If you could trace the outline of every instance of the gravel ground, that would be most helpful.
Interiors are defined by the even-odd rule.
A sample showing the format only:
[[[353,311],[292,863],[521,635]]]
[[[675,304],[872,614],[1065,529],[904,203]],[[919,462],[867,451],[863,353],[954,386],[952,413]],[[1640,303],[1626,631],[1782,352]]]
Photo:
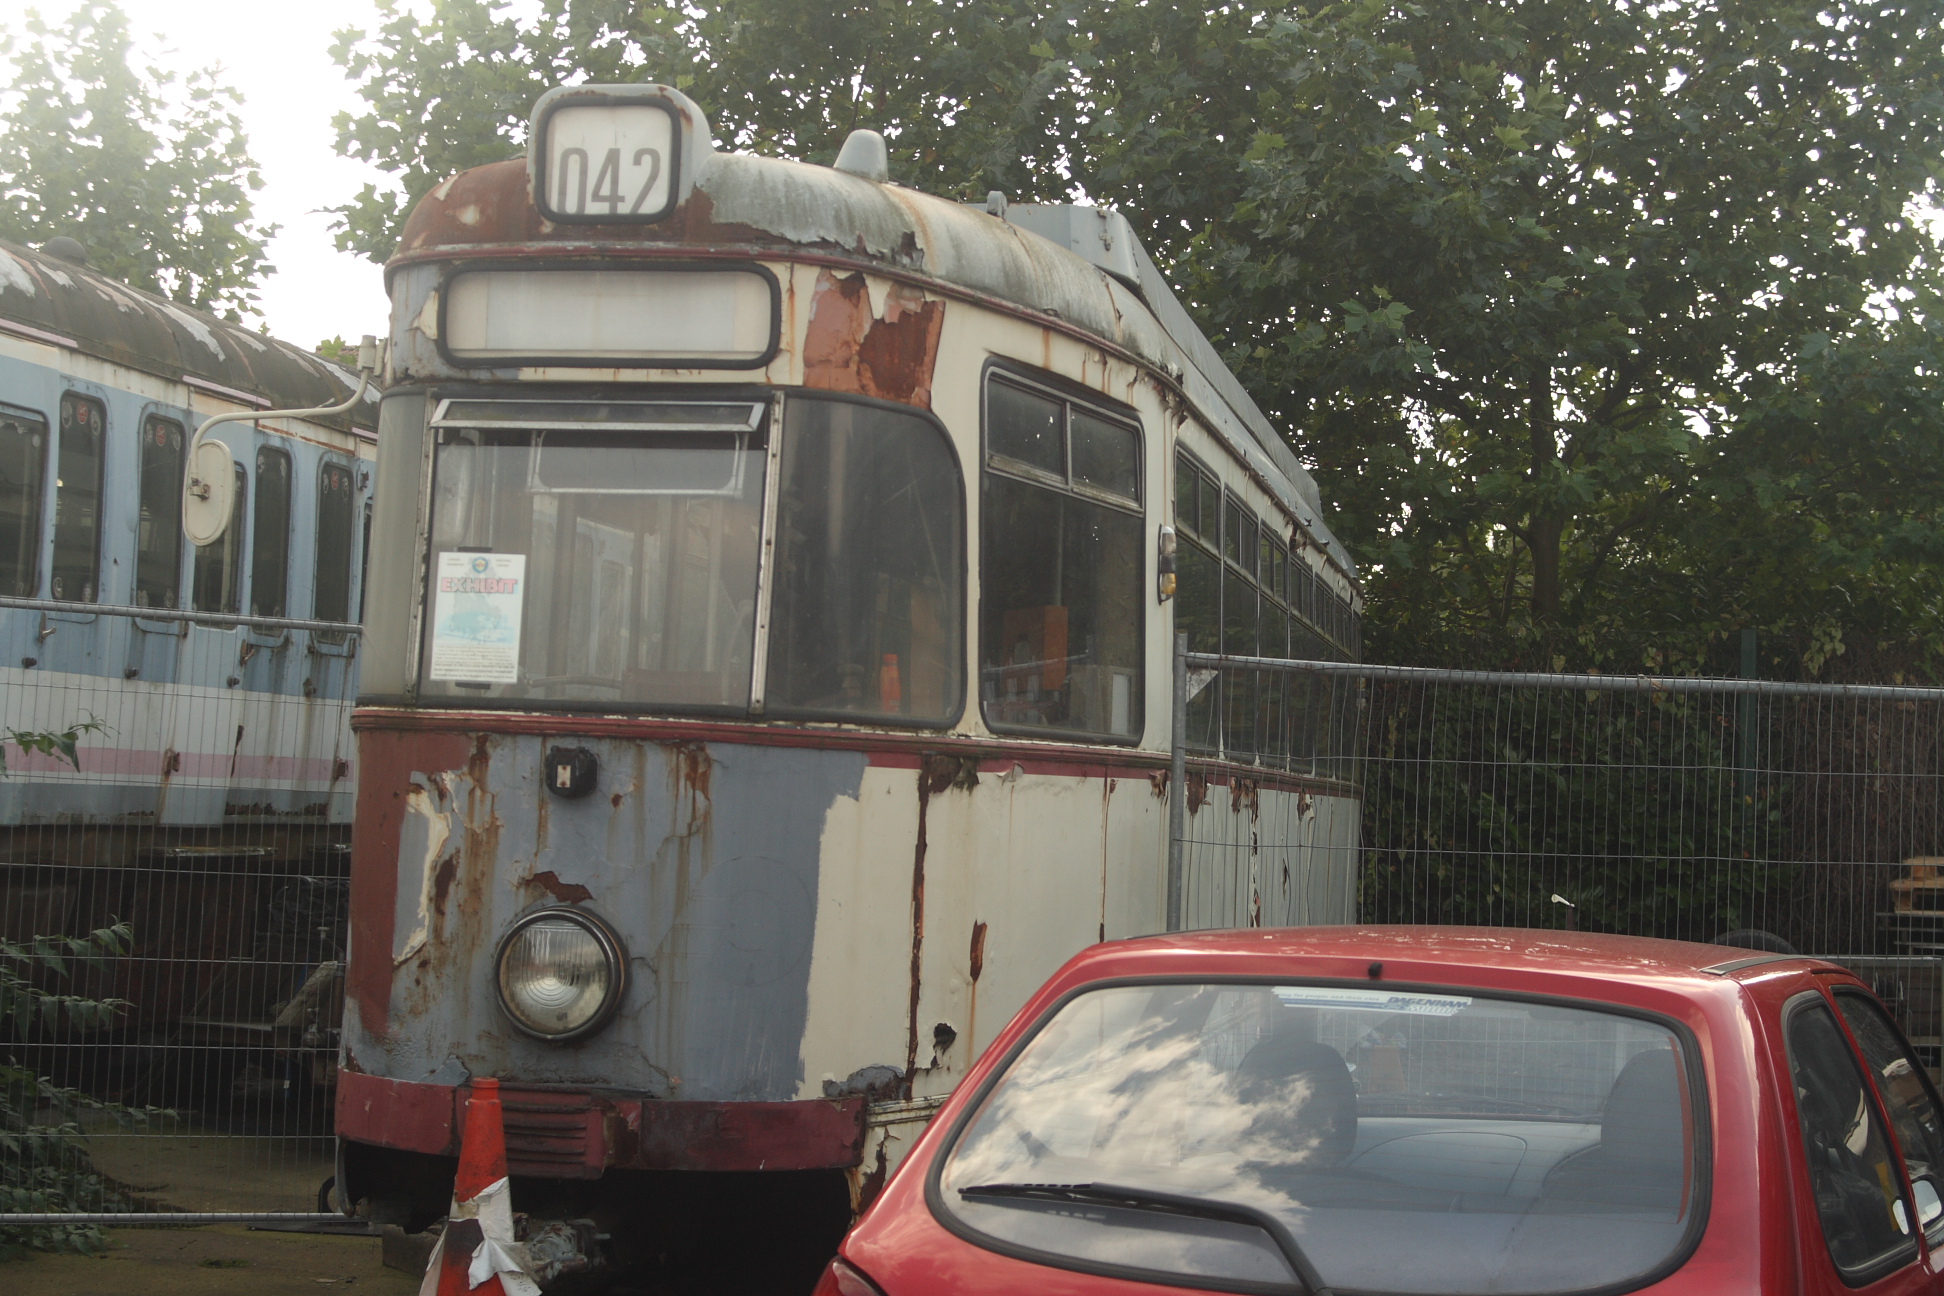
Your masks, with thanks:
[[[240,1224],[188,1228],[134,1228],[109,1230],[110,1250],[105,1258],[37,1254],[30,1259],[0,1263],[0,1290],[11,1296],[162,1296],[167,1293],[199,1293],[211,1296],[318,1296],[326,1291],[348,1289],[374,1296],[409,1296],[417,1291],[417,1279],[381,1266],[379,1239],[368,1237],[341,1237],[250,1231]]]

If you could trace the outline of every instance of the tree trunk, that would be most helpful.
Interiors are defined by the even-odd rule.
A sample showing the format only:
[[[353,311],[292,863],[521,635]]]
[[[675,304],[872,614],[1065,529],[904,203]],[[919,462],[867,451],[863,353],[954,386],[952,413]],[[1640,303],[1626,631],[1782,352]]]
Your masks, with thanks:
[[[1561,550],[1567,515],[1552,506],[1535,507],[1528,524],[1528,538],[1533,560],[1531,607],[1535,619],[1555,619],[1561,607]],[[1532,373],[1529,401],[1530,464],[1529,479],[1543,488],[1559,458],[1549,366],[1541,364]]]

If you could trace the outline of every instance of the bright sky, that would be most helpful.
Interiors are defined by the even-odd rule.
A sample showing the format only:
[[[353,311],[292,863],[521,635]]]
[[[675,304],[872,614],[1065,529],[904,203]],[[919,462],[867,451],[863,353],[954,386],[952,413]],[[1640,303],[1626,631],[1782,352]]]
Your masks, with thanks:
[[[238,92],[250,151],[260,166],[265,186],[254,196],[260,218],[281,228],[268,249],[274,272],[264,281],[260,306],[274,336],[307,349],[337,334],[355,342],[362,333],[385,334],[387,307],[381,267],[361,257],[335,251],[324,208],[343,204],[382,172],[339,157],[333,148],[332,116],[362,103],[328,54],[334,31],[349,25],[368,30],[375,24],[371,0],[266,4],[244,0],[120,0],[141,50],[158,52],[161,65],[221,65],[220,80]],[[72,12],[73,0],[40,0],[34,5],[51,24]],[[16,20],[0,16],[0,28],[19,31]]]

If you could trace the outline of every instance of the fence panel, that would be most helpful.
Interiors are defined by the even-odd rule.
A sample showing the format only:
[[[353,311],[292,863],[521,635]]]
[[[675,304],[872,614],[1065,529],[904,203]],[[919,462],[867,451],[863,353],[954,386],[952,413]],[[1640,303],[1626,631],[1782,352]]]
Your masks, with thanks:
[[[0,1057],[26,1085],[0,1104],[9,1139],[0,1140],[0,1212],[315,1212],[333,1161],[331,1111],[347,930],[350,819],[355,785],[350,728],[357,628],[251,617],[221,622],[171,611],[64,606],[48,623],[42,660],[0,673],[0,728],[57,733],[85,723],[72,763],[8,741],[0,787],[0,937],[15,947],[5,969],[50,992],[121,1001],[102,1023],[19,1017],[0,1022]],[[129,925],[127,948],[93,964],[19,957],[47,937],[76,937],[117,922]]]
[[[1198,771],[1249,769],[1265,781],[1332,772],[1361,799],[1354,915],[1365,922],[1482,924],[1605,931],[1703,941],[1754,930],[1852,967],[1878,988],[1934,1065],[1944,1036],[1944,690],[1727,680],[1508,674],[1182,655],[1180,691],[1218,692],[1225,702],[1189,704],[1177,759],[1192,797]],[[1223,821],[1177,812],[1182,927],[1249,924],[1247,906],[1196,898],[1247,893],[1261,872],[1261,847]],[[1264,704],[1271,678],[1322,697],[1347,750],[1262,739],[1298,709]],[[1231,721],[1240,695],[1254,699],[1245,725]]]

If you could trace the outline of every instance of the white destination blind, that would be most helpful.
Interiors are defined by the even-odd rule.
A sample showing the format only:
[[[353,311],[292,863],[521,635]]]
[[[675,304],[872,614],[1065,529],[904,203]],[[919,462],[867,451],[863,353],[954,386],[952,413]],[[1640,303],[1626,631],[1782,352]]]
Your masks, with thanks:
[[[672,114],[654,103],[575,104],[558,108],[546,117],[546,189],[542,206],[553,215],[597,219],[657,218],[669,208],[673,182],[674,120]]]
[[[431,652],[428,675],[433,680],[505,684],[518,682],[522,611],[526,557],[522,554],[493,554],[442,552],[437,557]]]

